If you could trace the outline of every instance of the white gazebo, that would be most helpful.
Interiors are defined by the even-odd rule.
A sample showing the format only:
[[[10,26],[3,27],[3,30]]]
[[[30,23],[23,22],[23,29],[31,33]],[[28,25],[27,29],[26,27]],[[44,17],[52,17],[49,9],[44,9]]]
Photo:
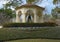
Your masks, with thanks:
[[[16,22],[19,23],[43,23],[44,22],[43,19],[43,12],[44,8],[36,5],[30,5],[32,4],[28,5],[30,4],[26,4],[19,7],[16,7]]]

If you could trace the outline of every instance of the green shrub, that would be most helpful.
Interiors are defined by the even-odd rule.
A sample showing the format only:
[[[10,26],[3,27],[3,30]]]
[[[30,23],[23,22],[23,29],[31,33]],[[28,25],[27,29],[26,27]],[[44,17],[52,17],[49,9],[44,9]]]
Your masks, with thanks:
[[[32,29],[34,30],[30,29],[27,29],[23,30],[25,29],[15,28],[1,28],[0,31],[0,41],[3,40],[9,40],[20,39],[29,38],[27,39],[32,38],[49,38],[54,39],[52,38],[56,39],[60,39],[60,28],[56,28],[58,27],[54,28],[56,27],[50,28],[52,27],[48,28],[42,28]]]
[[[12,23],[4,24],[3,27],[41,27],[52,26],[56,26],[58,24],[52,23],[48,23],[44,22],[46,23]]]

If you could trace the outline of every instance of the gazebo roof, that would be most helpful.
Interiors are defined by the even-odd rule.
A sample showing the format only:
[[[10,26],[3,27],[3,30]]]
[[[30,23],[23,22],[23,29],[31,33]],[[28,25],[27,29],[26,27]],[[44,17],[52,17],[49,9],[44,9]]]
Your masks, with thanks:
[[[21,5],[21,6],[14,8],[17,10],[21,8],[33,8],[44,9],[42,10],[46,9],[37,5],[25,4],[26,5]]]

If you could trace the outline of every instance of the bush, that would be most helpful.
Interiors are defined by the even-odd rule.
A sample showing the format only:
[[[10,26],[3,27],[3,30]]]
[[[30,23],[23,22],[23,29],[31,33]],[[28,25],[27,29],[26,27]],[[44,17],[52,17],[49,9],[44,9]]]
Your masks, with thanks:
[[[52,26],[57,26],[57,24],[53,23],[48,23],[44,22],[46,23],[12,23],[4,24],[3,27],[41,27]]]
[[[26,29],[14,28],[1,28],[0,31],[0,41],[3,40],[10,40],[19,39],[23,39],[27,38],[28,39],[33,38],[37,38],[35,39],[40,38],[47,38],[56,39],[60,39],[60,26],[59,28],[57,27],[50,28],[52,27],[48,28],[43,28],[31,29]]]

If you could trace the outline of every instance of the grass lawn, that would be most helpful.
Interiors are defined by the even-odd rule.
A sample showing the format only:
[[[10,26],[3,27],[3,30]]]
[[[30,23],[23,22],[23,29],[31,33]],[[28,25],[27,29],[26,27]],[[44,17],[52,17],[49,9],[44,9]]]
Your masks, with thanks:
[[[7,41],[5,42],[60,42],[60,40],[56,40],[50,39],[21,39],[23,40],[19,40]]]

